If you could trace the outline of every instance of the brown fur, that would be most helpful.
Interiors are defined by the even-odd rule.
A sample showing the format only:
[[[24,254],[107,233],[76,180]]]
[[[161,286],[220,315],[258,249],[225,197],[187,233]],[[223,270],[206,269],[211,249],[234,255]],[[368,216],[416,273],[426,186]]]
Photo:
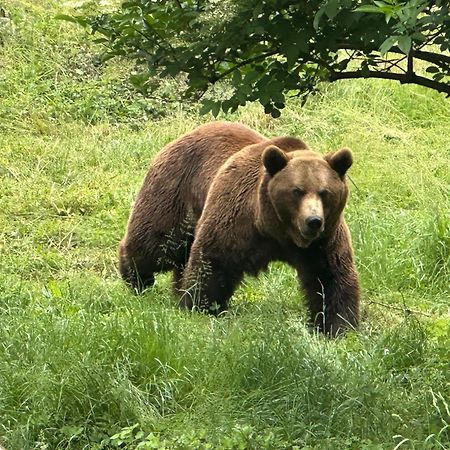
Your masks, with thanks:
[[[180,287],[181,274],[189,254],[189,249],[192,242],[195,225],[202,212],[209,187],[216,172],[229,156],[238,151],[244,146],[265,140],[261,135],[243,125],[224,122],[214,122],[199,127],[167,145],[154,159],[135,202],[128,224],[126,234],[119,245],[119,269],[124,280],[139,292],[154,283],[154,272],[173,270],[175,286]]]
[[[223,310],[244,274],[256,275],[274,260],[284,261],[296,269],[310,309],[312,323],[323,332],[334,336],[343,329],[356,326],[359,319],[359,291],[357,275],[354,267],[350,235],[342,214],[348,195],[345,173],[352,163],[351,152],[345,149],[323,157],[309,150],[303,142],[295,138],[277,138],[269,140],[241,125],[229,123],[212,123],[199,128],[166,147],[156,159],[139,194],[125,237],[121,244],[121,272],[125,279],[138,289],[140,278],[144,287],[153,281],[153,272],[176,268],[176,285],[184,291],[180,305],[191,308]],[[161,264],[161,248],[167,245],[170,232],[184,252],[169,254],[167,265]],[[181,229],[187,217],[191,228],[196,224],[195,239]],[[183,267],[189,254],[188,265]]]

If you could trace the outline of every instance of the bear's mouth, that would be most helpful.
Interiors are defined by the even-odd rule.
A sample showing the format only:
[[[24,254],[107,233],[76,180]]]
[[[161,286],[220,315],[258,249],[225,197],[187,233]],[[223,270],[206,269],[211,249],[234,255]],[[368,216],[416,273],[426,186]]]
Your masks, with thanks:
[[[300,227],[292,232],[291,237],[296,246],[300,247],[301,248],[307,248],[311,243],[319,238],[322,234],[322,230],[320,230],[316,232],[307,232],[303,231]]]
[[[294,233],[292,233],[291,237],[295,245],[301,248],[306,248],[316,239],[320,236],[320,233],[315,233],[312,235],[303,233],[296,229]]]

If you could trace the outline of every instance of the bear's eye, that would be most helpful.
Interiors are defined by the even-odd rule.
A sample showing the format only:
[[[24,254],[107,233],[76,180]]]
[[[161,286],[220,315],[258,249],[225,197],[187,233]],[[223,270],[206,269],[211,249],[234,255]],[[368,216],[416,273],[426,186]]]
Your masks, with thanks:
[[[329,195],[331,193],[327,190],[322,190],[318,192],[318,194],[322,199],[326,199]]]
[[[305,192],[302,188],[298,187],[294,187],[292,190],[292,192],[295,196],[299,198],[303,196],[305,193]]]

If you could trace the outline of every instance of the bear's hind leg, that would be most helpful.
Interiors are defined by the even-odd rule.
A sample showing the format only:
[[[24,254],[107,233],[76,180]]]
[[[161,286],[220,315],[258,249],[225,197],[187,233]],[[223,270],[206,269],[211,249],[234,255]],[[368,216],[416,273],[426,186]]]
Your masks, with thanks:
[[[175,267],[172,272],[173,276],[172,281],[172,288],[173,292],[177,297],[181,297],[183,292],[183,284],[182,286],[183,278],[183,273],[184,267]]]

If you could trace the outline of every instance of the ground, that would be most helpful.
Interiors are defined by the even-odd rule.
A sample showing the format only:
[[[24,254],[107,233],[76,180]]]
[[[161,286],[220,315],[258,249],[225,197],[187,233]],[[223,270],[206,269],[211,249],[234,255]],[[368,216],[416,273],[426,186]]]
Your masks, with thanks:
[[[334,342],[309,333],[305,327],[306,311],[298,292],[294,272],[278,263],[258,279],[247,278],[233,298],[231,313],[219,318],[179,312],[170,290],[170,275],[158,275],[155,288],[139,298],[130,294],[116,272],[116,252],[133,200],[152,157],[164,144],[210,118],[197,116],[196,108],[134,97],[124,81],[128,65],[112,62],[105,68],[94,65],[96,50],[76,26],[54,20],[55,13],[71,11],[55,1],[32,2],[11,0],[7,6],[15,25],[1,28],[0,121],[0,444],[10,449],[52,449],[113,448],[122,442],[131,450],[144,440],[148,448],[225,448],[397,449],[449,448],[450,358],[449,266],[450,250],[450,143],[448,134],[450,100],[429,90],[379,81],[341,82],[326,87],[302,107],[292,100],[279,120],[268,119],[255,104],[223,119],[239,120],[266,135],[292,134],[303,138],[313,149],[324,152],[347,145],[355,152],[346,217],[351,230],[362,287],[363,322],[360,330]]]

